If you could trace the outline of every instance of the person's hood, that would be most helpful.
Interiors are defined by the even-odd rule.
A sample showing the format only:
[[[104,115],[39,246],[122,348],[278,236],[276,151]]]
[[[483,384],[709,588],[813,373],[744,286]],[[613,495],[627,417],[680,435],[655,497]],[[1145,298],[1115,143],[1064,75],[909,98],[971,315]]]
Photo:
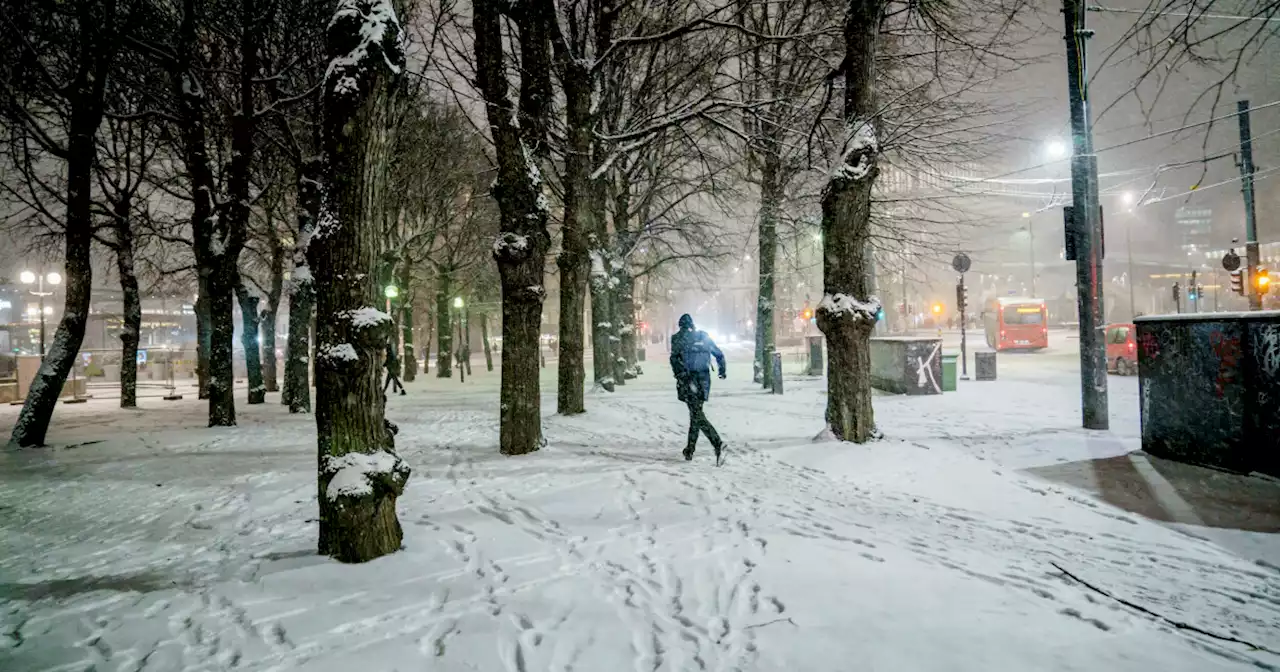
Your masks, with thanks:
[[[694,322],[689,314],[683,314],[678,321],[678,325],[681,329],[694,330]]]

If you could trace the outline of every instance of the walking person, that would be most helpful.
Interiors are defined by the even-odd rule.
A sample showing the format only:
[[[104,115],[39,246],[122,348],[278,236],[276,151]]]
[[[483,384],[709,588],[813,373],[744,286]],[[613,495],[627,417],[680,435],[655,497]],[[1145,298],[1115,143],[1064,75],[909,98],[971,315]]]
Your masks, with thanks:
[[[386,367],[387,378],[384,384],[384,396],[389,386],[394,394],[397,390],[400,395],[405,395],[406,392],[399,378],[399,373],[400,367],[396,348],[393,342],[389,341],[386,346],[385,369]]]
[[[716,361],[720,379],[726,379],[726,365],[723,353],[706,333],[695,329],[691,315],[685,314],[678,319],[679,331],[671,337],[670,363],[677,385],[678,398],[687,405],[690,415],[687,444],[683,452],[686,461],[692,460],[700,433],[705,434],[714,448],[717,466],[721,465],[724,444],[717,432],[706,417],[702,406],[709,400],[711,385],[710,369],[712,356]]]

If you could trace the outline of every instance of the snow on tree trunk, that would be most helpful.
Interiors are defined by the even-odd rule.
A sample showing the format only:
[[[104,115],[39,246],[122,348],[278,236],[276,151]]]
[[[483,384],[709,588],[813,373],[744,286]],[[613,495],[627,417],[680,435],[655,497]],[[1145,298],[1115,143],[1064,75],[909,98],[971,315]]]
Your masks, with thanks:
[[[248,393],[248,404],[264,404],[266,389],[263,379],[259,344],[260,324],[258,308],[260,300],[242,284],[237,287],[236,292],[242,315],[242,344],[245,354],[246,368],[249,388]]]
[[[759,209],[758,272],[758,292],[755,331],[755,347],[754,380],[763,384],[764,388],[772,388],[773,365],[765,360],[775,348],[775,274],[777,251],[777,229],[778,215],[783,195],[780,172],[780,160],[776,154],[770,154],[764,159],[761,178],[761,199]]]
[[[597,388],[610,392],[615,391],[616,381],[613,368],[614,350],[612,339],[612,312],[610,308],[610,277],[606,267],[606,253],[597,246],[590,252],[591,272],[589,284],[591,292],[591,327],[593,354],[593,368],[594,382]]]
[[[553,95],[550,77],[549,7],[536,3],[517,15],[520,26],[519,47],[522,72],[519,124],[508,91],[502,29],[502,4],[494,0],[475,0],[472,10],[478,86],[482,93],[497,160],[497,175],[492,191],[500,210],[499,232],[493,247],[501,278],[503,347],[501,369],[500,416],[500,451],[514,456],[539,450],[543,444],[539,376],[539,337],[544,298],[545,259],[550,243],[547,224],[549,214],[541,172],[535,160],[544,149],[547,118]]]
[[[260,321],[262,351],[263,355],[262,370],[266,392],[279,392],[279,383],[276,335],[279,311],[283,292],[285,255],[285,250],[276,231],[274,222],[268,222],[270,253],[270,267],[271,279],[265,308]]]
[[[556,261],[559,272],[559,318],[557,412],[562,415],[585,413],[585,344],[583,319],[586,303],[590,266],[587,235],[594,229],[591,218],[600,214],[592,211],[588,198],[591,185],[592,112],[590,103],[592,76],[587,63],[580,59],[571,58],[567,49],[560,47],[556,57],[564,92],[568,148],[565,154],[564,195],[564,209],[561,228],[562,250]]]
[[[282,402],[288,405],[291,413],[309,412],[311,408],[310,389],[310,333],[314,295],[313,276],[307,260],[307,250],[320,212],[322,162],[319,157],[310,157],[303,160],[299,168],[298,184],[299,202],[297,232],[293,253],[293,269],[290,275],[289,304],[289,321],[285,368],[285,380]]]
[[[822,225],[824,264],[824,297],[817,309],[817,323],[826,338],[829,359],[826,422],[834,438],[860,443],[870,440],[874,432],[869,341],[879,309],[879,301],[869,294],[868,250],[871,239],[871,216],[872,188],[877,172],[878,145],[876,131],[875,61],[882,6],[880,0],[850,0],[844,31],[845,57],[842,64],[845,86],[844,117],[847,130],[842,154],[832,171],[822,196]]]
[[[130,224],[131,201],[127,198],[115,203],[115,249],[117,270],[121,286],[123,301],[122,327],[120,337],[122,349],[120,374],[121,408],[132,408],[137,406],[137,355],[142,317],[140,291],[134,264],[133,234]]]
[[[485,358],[487,371],[492,372],[494,368],[486,313],[481,313],[480,318],[480,322],[481,334],[483,345],[482,345]]]
[[[452,288],[452,273],[441,269],[437,274],[436,293],[437,378],[452,378],[452,360],[453,355],[452,312],[451,296]]]
[[[628,375],[628,364],[623,354],[622,335],[624,327],[634,321],[634,308],[629,315],[623,301],[621,276],[623,261],[617,257],[611,255],[609,267],[609,301],[610,317],[609,340],[611,349],[613,374],[616,385],[625,385],[627,379],[635,377]]]
[[[319,551],[343,562],[364,562],[398,550],[404,534],[396,515],[396,498],[402,493],[411,470],[395,455],[393,435],[385,419],[381,382],[385,348],[393,320],[374,306],[381,305],[378,283],[381,207],[386,198],[390,123],[388,101],[405,58],[400,50],[400,28],[389,0],[341,0],[326,32],[330,63],[325,79],[323,139],[328,167],[327,206],[309,245],[311,268],[324,281],[317,284],[316,412],[318,448]]]
[[[43,445],[56,404],[83,341],[89,313],[92,281],[91,246],[93,231],[91,176],[96,154],[94,135],[102,119],[102,90],[91,82],[79,81],[76,87],[82,90],[73,99],[67,148],[65,230],[65,301],[63,315],[40,367],[31,383],[24,403],[11,435],[11,442],[22,447]],[[86,71],[99,69],[84,65]],[[105,77],[104,73],[96,72],[96,76]]]
[[[640,373],[637,355],[637,327],[635,323],[635,281],[625,263],[620,263],[615,270],[615,275],[618,280],[616,292],[618,313],[620,320],[618,331],[620,339],[619,346],[619,355],[623,369],[623,374],[626,379],[635,379]]]

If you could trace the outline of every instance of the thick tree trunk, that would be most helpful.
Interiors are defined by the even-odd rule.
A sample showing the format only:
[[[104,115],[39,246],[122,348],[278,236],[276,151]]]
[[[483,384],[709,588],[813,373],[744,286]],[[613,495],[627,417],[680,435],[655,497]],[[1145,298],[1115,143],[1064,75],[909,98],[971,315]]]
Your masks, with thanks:
[[[236,420],[234,396],[234,372],[233,363],[234,341],[234,311],[233,294],[238,282],[238,273],[235,280],[228,278],[228,270],[222,261],[209,276],[210,334],[209,379],[209,407],[208,426],[235,426]]]
[[[835,168],[822,196],[822,225],[824,260],[824,297],[817,310],[817,323],[826,338],[829,358],[826,422],[834,438],[863,444],[875,434],[870,379],[869,341],[879,308],[878,299],[869,295],[868,249],[871,239],[870,221],[872,188],[877,172],[878,144],[876,134],[875,60],[882,5],[878,0],[850,0],[844,32],[845,56],[842,66],[845,84],[844,118],[846,125],[846,142],[840,163]]]
[[[252,295],[242,283],[237,288],[236,292],[242,315],[242,345],[244,350],[248,383],[248,404],[264,404],[266,389],[263,379],[260,355],[260,322],[258,314],[259,297]]]
[[[122,351],[120,374],[121,408],[132,408],[137,406],[137,357],[142,315],[139,285],[134,264],[134,250],[130,216],[131,204],[130,199],[124,199],[115,204],[115,253],[123,300],[123,324],[120,336]]]
[[[11,442],[22,447],[43,446],[56,404],[82,344],[90,308],[92,280],[91,243],[93,233],[91,176],[96,155],[95,134],[102,117],[103,82],[94,83],[88,74],[81,76],[89,82],[79,81],[72,106],[68,143],[65,245],[65,301],[63,315],[53,336],[53,340],[29,389],[22,409],[12,431]],[[85,70],[97,70],[106,65],[84,64]],[[105,72],[95,72],[96,77],[105,78]]]
[[[310,244],[311,268],[325,281],[317,285],[317,387],[316,410],[319,468],[319,551],[343,562],[364,562],[398,550],[404,534],[394,509],[411,471],[395,454],[393,437],[384,415],[384,397],[381,386],[385,349],[392,318],[373,307],[382,304],[377,278],[380,213],[376,210],[387,196],[389,98],[404,60],[399,48],[400,30],[389,0],[342,0],[328,29],[330,65],[325,84],[324,144],[328,162],[328,206]]]
[[[487,371],[492,372],[494,368],[487,319],[487,313],[481,313],[480,318],[480,326]]]
[[[590,100],[592,78],[587,62],[571,57],[565,44],[557,44],[556,59],[565,96],[567,134],[569,146],[565,156],[564,195],[564,210],[561,229],[562,250],[556,261],[559,272],[560,288],[558,357],[557,412],[563,415],[585,413],[585,345],[583,320],[590,267],[587,235],[594,229],[591,218],[599,214],[591,211],[588,201],[590,186],[592,135]]]
[[[611,348],[613,374],[617,385],[625,385],[627,380],[636,377],[629,374],[628,364],[623,353],[623,329],[634,322],[634,307],[629,304],[624,306],[622,268],[623,262],[619,257],[611,255],[609,267],[609,305],[611,310],[609,336]]]
[[[314,300],[313,274],[308,264],[307,251],[320,211],[322,161],[317,157],[310,157],[303,160],[299,167],[298,186],[299,197],[298,230],[293,253],[293,268],[290,278],[290,301],[285,372],[285,382],[282,402],[288,405],[291,413],[311,412],[310,387],[310,333]]]
[[[453,309],[451,305],[452,277],[450,272],[441,271],[437,273],[436,296],[436,329],[437,351],[437,378],[452,378],[453,341],[452,326],[452,313]]]
[[[758,251],[758,292],[755,334],[754,380],[767,388],[772,388],[773,371],[771,362],[767,361],[775,349],[775,329],[774,308],[776,303],[775,290],[775,274],[777,251],[777,224],[783,194],[780,159],[774,152],[764,158],[761,179],[761,199],[759,208]]]
[[[462,315],[462,342],[460,345],[460,352],[465,369],[468,376],[472,375],[470,351],[471,338],[470,325],[470,313],[469,309],[464,309]]]
[[[616,381],[613,368],[614,352],[612,337],[612,313],[610,305],[610,276],[607,269],[606,252],[598,247],[591,251],[591,274],[589,283],[591,294],[591,327],[593,354],[593,372],[595,387],[612,393],[615,389]]]

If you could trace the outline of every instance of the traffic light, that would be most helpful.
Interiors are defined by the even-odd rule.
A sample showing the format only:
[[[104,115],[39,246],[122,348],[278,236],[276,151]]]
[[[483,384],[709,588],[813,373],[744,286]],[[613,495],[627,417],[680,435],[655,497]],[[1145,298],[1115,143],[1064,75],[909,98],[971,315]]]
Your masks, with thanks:
[[[1229,273],[1231,280],[1231,290],[1239,295],[1243,296],[1245,294],[1243,280],[1242,269],[1238,269]]]
[[[1269,291],[1270,283],[1269,272],[1267,269],[1259,267],[1256,271],[1254,279],[1254,284],[1259,295],[1264,295]]]
[[[801,311],[801,315],[802,319],[807,320],[812,319],[813,315],[813,309],[806,307]]]
[[[962,281],[956,285],[957,308],[962,311],[967,307],[967,287]]]

